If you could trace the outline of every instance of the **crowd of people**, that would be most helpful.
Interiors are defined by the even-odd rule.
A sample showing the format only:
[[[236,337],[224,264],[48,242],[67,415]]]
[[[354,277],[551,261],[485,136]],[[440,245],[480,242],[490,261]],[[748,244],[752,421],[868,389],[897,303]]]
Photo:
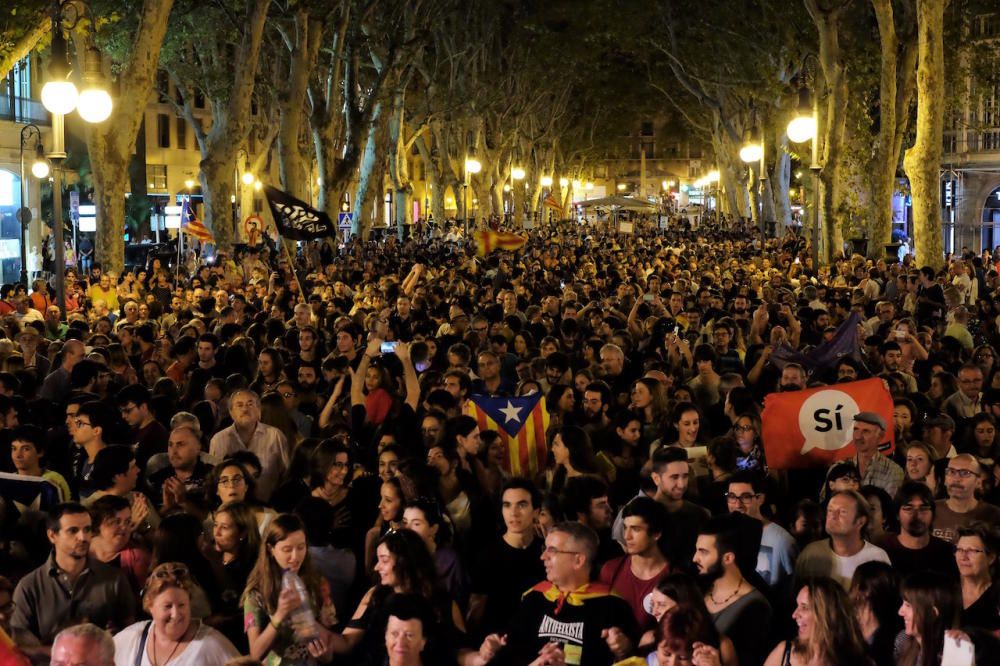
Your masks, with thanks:
[[[11,453],[0,460],[0,626],[18,656],[33,663],[133,666],[332,663],[407,666],[426,664],[785,666],[991,664],[1000,652],[1000,582],[996,582],[1000,519],[1000,317],[996,255],[950,256],[943,269],[841,256],[815,268],[800,238],[762,239],[750,228],[706,222],[699,229],[638,227],[629,235],[568,224],[532,229],[523,249],[479,257],[457,230],[398,241],[303,244],[294,258],[265,243],[178,274],[154,261],[148,270],[68,272],[64,320],[45,279],[0,289],[0,432]],[[827,469],[785,470],[770,468],[760,418],[765,395],[870,377],[882,377],[895,402],[892,418],[864,406],[850,425],[850,456]],[[469,414],[475,398],[536,395],[548,410],[547,459],[512,476],[508,441]],[[859,321],[856,346],[828,365],[781,361],[777,350],[810,352],[851,321]]]

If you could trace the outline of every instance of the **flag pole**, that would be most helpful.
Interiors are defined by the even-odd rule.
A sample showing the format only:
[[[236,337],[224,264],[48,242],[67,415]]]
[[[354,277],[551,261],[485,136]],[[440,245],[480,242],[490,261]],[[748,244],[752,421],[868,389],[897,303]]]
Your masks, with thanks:
[[[298,275],[294,259],[291,254],[283,237],[278,233],[279,244],[284,252],[287,258],[295,280],[298,285],[301,298],[303,302],[307,302],[303,287]]]

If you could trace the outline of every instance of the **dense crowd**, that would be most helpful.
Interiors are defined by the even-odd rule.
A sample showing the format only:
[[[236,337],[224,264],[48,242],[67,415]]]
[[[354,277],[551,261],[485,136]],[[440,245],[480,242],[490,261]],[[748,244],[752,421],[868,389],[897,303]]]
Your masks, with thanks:
[[[176,272],[158,263],[117,276],[101,269],[68,270],[64,321],[46,279],[0,289],[0,415],[3,443],[0,548],[0,625],[19,655],[36,663],[136,666],[251,664],[616,664],[723,666],[917,665],[996,662],[1000,621],[1000,582],[996,582],[1000,518],[1000,327],[998,255],[952,257],[943,270],[846,256],[814,269],[805,242],[795,236],[765,239],[739,223],[706,221],[694,232],[676,220],[666,230],[640,224],[631,235],[569,224],[534,229],[522,250],[479,257],[458,229],[436,229],[404,241],[302,244],[294,258],[265,244]],[[765,395],[868,377],[883,377],[896,405],[891,421],[862,405],[852,424],[851,457],[822,470],[770,469],[760,419]],[[473,396],[508,397],[541,394],[549,416],[546,459],[528,473],[511,476],[507,441],[468,413]],[[860,322],[851,352],[824,366],[778,359],[777,349],[807,352],[832,339],[851,317]]]

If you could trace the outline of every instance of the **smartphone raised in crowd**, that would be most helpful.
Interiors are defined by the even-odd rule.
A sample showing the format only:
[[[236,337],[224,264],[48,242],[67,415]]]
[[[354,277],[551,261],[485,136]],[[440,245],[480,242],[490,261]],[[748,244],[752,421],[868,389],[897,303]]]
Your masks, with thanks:
[[[394,353],[399,341],[387,341],[380,344],[380,350],[381,354]]]

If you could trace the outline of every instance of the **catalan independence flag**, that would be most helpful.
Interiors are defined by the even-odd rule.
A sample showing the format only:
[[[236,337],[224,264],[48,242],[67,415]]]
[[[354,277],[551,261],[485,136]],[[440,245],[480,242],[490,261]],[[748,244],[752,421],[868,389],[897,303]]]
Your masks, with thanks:
[[[560,213],[563,211],[563,207],[551,191],[550,191],[543,201],[543,208],[547,208],[554,209]]]
[[[546,431],[549,424],[549,417],[542,392],[523,397],[490,397],[473,395],[467,404],[466,413],[477,420],[480,430],[495,430],[507,446],[509,456],[504,466],[511,474],[534,476],[545,468],[547,455]]]
[[[182,206],[181,217],[182,230],[202,242],[213,242],[213,236],[210,230],[199,220],[198,220],[189,198],[185,198]]]
[[[490,230],[475,231],[475,238],[477,245],[477,249],[479,256],[485,256],[496,250],[501,250],[512,251],[520,248],[527,242],[527,237],[508,232],[501,232]]]

